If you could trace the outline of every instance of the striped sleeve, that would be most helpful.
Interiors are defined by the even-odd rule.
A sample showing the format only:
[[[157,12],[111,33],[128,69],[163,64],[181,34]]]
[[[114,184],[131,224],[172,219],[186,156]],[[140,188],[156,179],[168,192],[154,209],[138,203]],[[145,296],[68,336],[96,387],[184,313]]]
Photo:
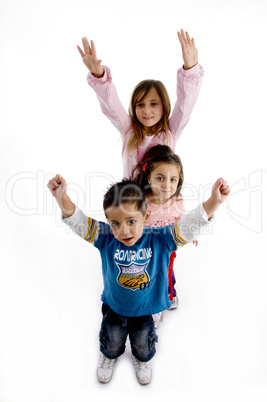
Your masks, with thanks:
[[[84,239],[85,240],[94,245],[96,242],[98,238],[99,232],[99,223],[98,221],[86,216],[76,205],[74,214],[70,217],[63,220],[63,221],[66,225],[70,227],[73,232]]]
[[[95,238],[98,237],[98,233],[99,229],[98,226],[97,221],[89,217],[88,218],[88,230],[86,236],[83,238],[87,241],[94,244],[96,240]]]
[[[181,247],[197,239],[200,235],[204,233],[208,233],[207,227],[211,225],[211,221],[213,218],[208,219],[206,212],[202,203],[198,207],[184,215],[179,221],[177,221],[171,225],[171,234],[174,241],[177,247]]]
[[[178,247],[181,247],[187,244],[188,242],[183,239],[179,234],[179,227],[178,222],[174,222],[171,227],[171,231],[173,239]]]

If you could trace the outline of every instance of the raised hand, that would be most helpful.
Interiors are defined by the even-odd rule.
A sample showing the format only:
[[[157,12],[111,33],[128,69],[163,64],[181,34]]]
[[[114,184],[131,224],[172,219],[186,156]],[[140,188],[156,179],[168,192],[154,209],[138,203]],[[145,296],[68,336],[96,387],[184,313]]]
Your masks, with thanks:
[[[198,51],[196,47],[195,48],[194,38],[190,38],[188,32],[184,32],[181,28],[181,31],[178,31],[177,34],[182,48],[182,52],[184,63],[184,69],[186,70],[191,68],[197,64],[198,64]]]
[[[66,192],[67,188],[67,184],[65,180],[61,175],[57,174],[55,177],[50,180],[47,186],[51,192],[52,195],[57,198],[62,198],[63,196]]]
[[[212,190],[212,196],[216,202],[223,203],[229,195],[230,193],[230,187],[224,179],[220,178],[214,184]]]
[[[69,217],[72,216],[75,210],[75,205],[71,200],[67,194],[66,192],[67,190],[67,184],[65,180],[61,175],[57,174],[55,177],[50,180],[47,186],[50,189],[51,193],[55,198],[62,212],[62,215],[64,219]]]
[[[80,54],[84,63],[93,75],[99,78],[99,77],[103,76],[104,72],[104,70],[101,64],[102,60],[98,60],[97,57],[95,46],[93,40],[91,40],[91,47],[86,37],[85,36],[82,40],[84,51],[78,46],[77,47]]]
[[[230,192],[230,188],[226,181],[224,179],[220,178],[214,183],[211,195],[209,199],[203,204],[204,208],[206,212],[209,219],[214,213],[227,198],[229,196]]]

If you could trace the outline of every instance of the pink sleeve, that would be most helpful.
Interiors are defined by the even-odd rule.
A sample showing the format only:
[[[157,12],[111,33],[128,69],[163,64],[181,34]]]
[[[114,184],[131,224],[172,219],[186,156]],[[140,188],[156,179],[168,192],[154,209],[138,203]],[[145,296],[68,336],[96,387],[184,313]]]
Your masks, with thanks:
[[[87,81],[89,85],[95,92],[98,99],[100,103],[101,109],[103,113],[119,131],[122,135],[123,134],[128,131],[131,125],[131,117],[127,114],[118,97],[116,89],[112,81],[112,77],[109,67],[103,66],[105,72],[103,77],[99,78],[94,77],[89,71],[87,77]]]
[[[189,70],[185,70],[182,68],[179,69],[177,75],[177,99],[170,119],[169,120],[169,129],[175,143],[177,141],[189,120],[195,104],[199,94],[200,89],[204,74],[204,68],[199,64],[198,64]]]

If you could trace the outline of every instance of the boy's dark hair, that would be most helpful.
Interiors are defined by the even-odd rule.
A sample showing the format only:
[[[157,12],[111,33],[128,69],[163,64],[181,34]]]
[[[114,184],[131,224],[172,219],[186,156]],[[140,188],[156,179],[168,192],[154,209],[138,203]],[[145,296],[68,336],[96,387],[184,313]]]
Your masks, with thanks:
[[[107,191],[104,196],[103,204],[103,208],[106,215],[106,210],[110,207],[115,207],[119,206],[124,203],[131,203],[136,205],[137,210],[144,214],[145,214],[147,208],[144,194],[140,186],[132,181],[127,179],[125,179],[120,182],[118,182],[110,186],[110,187]]]

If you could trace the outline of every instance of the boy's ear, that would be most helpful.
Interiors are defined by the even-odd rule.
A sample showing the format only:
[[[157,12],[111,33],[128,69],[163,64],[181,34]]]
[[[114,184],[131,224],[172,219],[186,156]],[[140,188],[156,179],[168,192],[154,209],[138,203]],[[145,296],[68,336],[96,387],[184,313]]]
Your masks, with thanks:
[[[145,214],[145,222],[146,224],[151,214],[151,210],[147,210]]]
[[[150,176],[151,175],[147,176],[147,179],[149,185],[150,183]]]

